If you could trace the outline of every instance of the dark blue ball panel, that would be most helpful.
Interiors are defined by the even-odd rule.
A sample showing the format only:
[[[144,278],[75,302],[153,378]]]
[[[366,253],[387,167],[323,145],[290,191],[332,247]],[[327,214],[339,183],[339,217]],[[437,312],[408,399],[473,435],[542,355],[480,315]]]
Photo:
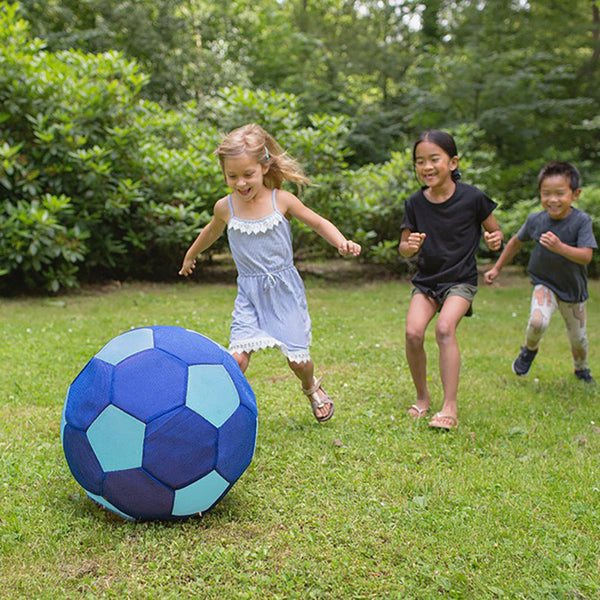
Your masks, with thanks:
[[[141,469],[132,469],[107,473],[104,484],[103,496],[119,510],[135,519],[166,519],[171,518],[174,496],[174,492],[154,479]]]
[[[110,394],[114,367],[106,362],[92,358],[73,382],[68,390],[65,414],[67,423],[85,431],[94,420],[110,403]]]
[[[178,357],[189,365],[200,364],[220,364],[224,355],[229,355],[223,348],[208,338],[202,335],[180,327],[168,326],[156,326],[152,328],[154,332],[155,347],[163,350]]]
[[[63,434],[63,448],[68,465],[74,477],[84,489],[93,494],[100,494],[102,489],[103,471],[84,432],[78,430],[67,424],[64,429]]]
[[[175,489],[183,487],[208,473],[214,469],[216,458],[217,429],[195,412],[185,406],[155,419],[147,425],[142,466],[157,479]]]
[[[241,405],[232,416],[219,430],[219,437],[216,470],[227,480],[232,483],[238,479],[250,464],[255,448],[257,425],[256,415]]]
[[[230,354],[226,353],[223,358],[223,366],[229,374],[238,392],[241,404],[246,407],[256,416],[258,413],[255,395],[252,388],[243,374],[234,358]]]
[[[187,366],[173,357],[157,349],[150,349],[136,354],[126,359],[114,368],[114,377],[112,403],[124,411],[144,422],[148,422],[152,418],[184,404],[186,396],[187,378]]]

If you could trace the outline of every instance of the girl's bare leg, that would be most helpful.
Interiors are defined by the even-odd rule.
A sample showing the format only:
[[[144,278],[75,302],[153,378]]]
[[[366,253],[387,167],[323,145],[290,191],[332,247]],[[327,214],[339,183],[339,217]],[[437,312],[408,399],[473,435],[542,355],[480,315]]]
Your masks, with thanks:
[[[245,352],[239,353],[234,352],[232,355],[234,359],[235,359],[243,374],[247,369],[249,364],[250,358],[250,354]]]
[[[429,409],[431,400],[427,385],[427,358],[424,347],[425,332],[428,325],[436,313],[438,306],[435,300],[423,294],[414,294],[411,299],[406,319],[405,344],[405,352],[412,379],[416,389],[416,398],[415,405],[422,411]]]
[[[471,302],[459,296],[449,296],[444,303],[436,323],[436,340],[438,344],[440,353],[439,358],[440,375],[442,382],[444,397],[443,406],[439,414],[457,419],[457,396],[460,368],[460,353],[456,333],[458,324],[469,308]],[[450,427],[453,419],[448,419]]]

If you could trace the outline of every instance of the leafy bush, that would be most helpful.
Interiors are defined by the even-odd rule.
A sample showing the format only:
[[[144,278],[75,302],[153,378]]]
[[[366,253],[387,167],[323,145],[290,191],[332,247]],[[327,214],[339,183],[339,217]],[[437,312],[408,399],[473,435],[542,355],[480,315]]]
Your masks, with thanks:
[[[118,278],[163,278],[173,276],[188,245],[210,218],[214,202],[226,191],[223,177],[213,152],[224,132],[247,121],[258,121],[301,161],[316,185],[306,190],[306,201],[336,221],[341,177],[345,167],[345,141],[350,127],[343,117],[311,116],[309,126],[302,126],[296,109],[297,99],[290,95],[230,88],[205,98],[201,104],[191,103],[176,111],[165,111],[157,105],[140,99],[140,92],[147,79],[134,63],[113,52],[93,56],[73,51],[45,52],[42,41],[28,38],[28,24],[18,18],[17,6],[0,2],[0,94],[4,108],[0,116],[0,221],[7,232],[0,247],[0,290],[16,288],[56,290],[76,285],[81,279]],[[296,224],[298,248],[313,245],[315,236]],[[226,244],[223,238],[214,250]]]
[[[18,201],[13,203],[5,202],[0,214],[0,228],[2,232],[0,239],[0,253],[3,265],[0,276],[6,276],[20,269],[25,282],[30,289],[35,289],[41,286],[52,292],[58,291],[60,287],[73,287],[76,283],[76,263],[83,260],[88,234],[75,226],[69,228],[60,223],[64,216],[70,217],[73,208],[70,199],[64,196],[58,197],[46,194],[30,202]]]
[[[410,150],[399,148],[387,162],[349,170],[350,138],[357,125],[347,117],[322,114],[307,115],[296,95],[232,87],[206,93],[202,99],[169,111],[142,99],[141,91],[148,80],[135,63],[114,52],[94,55],[73,51],[47,52],[42,40],[30,38],[27,23],[19,18],[17,3],[0,2],[0,264],[0,293],[15,289],[56,291],[77,285],[80,281],[107,278],[173,278],[186,248],[210,218],[214,202],[227,191],[214,150],[224,133],[251,120],[262,124],[303,166],[314,184],[303,189],[302,200],[364,246],[363,260],[384,264],[401,273],[409,266],[397,253],[404,202],[419,185],[414,175]],[[452,132],[457,139],[465,181],[481,187],[501,205],[497,217],[507,237],[515,231],[536,203],[528,199],[526,174],[539,167],[532,163],[500,172],[494,151],[483,142],[482,132],[467,123]],[[301,255],[336,252],[302,224],[293,221],[295,249]],[[578,205],[591,214],[598,237],[600,217],[599,189],[587,187]],[[223,237],[211,251],[219,252],[227,243]],[[589,272],[597,273],[599,259],[595,257]],[[528,257],[526,250],[517,259],[525,263]]]
[[[223,182],[217,165],[209,158],[218,136],[216,129],[198,125],[193,107],[170,113],[137,98],[146,78],[133,63],[116,53],[89,55],[71,51],[52,54],[44,51],[42,41],[28,39],[28,25],[17,17],[17,5],[2,3],[0,7],[0,92],[4,107],[0,116],[0,222],[6,232],[0,246],[0,290],[16,288],[55,290],[76,285],[80,278],[119,277],[162,277],[175,271],[183,248],[209,217],[207,199],[214,199]]]

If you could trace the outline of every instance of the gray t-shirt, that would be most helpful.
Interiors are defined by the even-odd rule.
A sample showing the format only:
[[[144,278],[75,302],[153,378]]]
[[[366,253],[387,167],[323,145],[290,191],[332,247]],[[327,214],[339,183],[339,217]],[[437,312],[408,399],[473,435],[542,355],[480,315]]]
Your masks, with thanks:
[[[542,284],[554,291],[560,300],[571,303],[582,302],[588,298],[587,281],[587,267],[573,262],[562,256],[543,247],[539,242],[540,237],[543,233],[551,231],[564,243],[574,247],[598,248],[594,235],[590,215],[573,207],[571,214],[564,219],[557,220],[551,219],[547,212],[543,211],[530,214],[518,232],[517,237],[522,243],[532,240],[536,242],[529,261],[528,269],[533,285]]]

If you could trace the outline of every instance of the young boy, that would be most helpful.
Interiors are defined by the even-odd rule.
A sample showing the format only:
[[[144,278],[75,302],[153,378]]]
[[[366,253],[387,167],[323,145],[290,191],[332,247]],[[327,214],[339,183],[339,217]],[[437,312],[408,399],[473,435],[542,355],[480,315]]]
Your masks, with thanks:
[[[525,344],[512,365],[513,372],[521,377],[527,374],[537,353],[540,341],[549,324],[553,312],[558,308],[566,324],[572,352],[576,378],[587,383],[595,382],[586,363],[588,346],[586,332],[587,266],[592,259],[593,249],[597,248],[590,215],[571,206],[580,195],[580,174],[573,165],[563,162],[551,162],[542,169],[538,176],[538,186],[543,211],[530,214],[516,235],[508,242],[494,267],[485,273],[484,280],[488,284],[496,280],[502,267],[513,259],[525,242],[532,240],[536,242],[529,261],[528,270],[534,288],[531,303],[531,311],[526,332]]]

